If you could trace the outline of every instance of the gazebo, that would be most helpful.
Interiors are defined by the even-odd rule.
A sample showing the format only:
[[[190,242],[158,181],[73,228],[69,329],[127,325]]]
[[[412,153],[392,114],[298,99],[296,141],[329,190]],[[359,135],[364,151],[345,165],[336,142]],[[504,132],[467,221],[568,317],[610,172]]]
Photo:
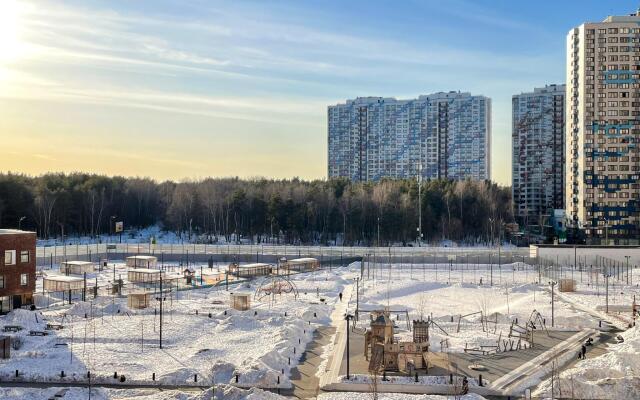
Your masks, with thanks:
[[[264,263],[259,263],[241,264],[233,263],[229,265],[228,270],[229,274],[239,277],[249,277],[262,276],[271,274],[273,268],[272,265]]]
[[[318,269],[320,265],[319,261],[315,258],[298,258],[285,261],[281,262],[280,268],[286,271],[309,272]]]
[[[162,273],[164,279],[164,273],[159,270],[155,269],[143,268],[133,268],[128,270],[127,275],[128,280],[133,283],[150,283],[159,282]]]
[[[85,261],[64,261],[60,263],[60,273],[66,275],[81,275],[85,273],[89,273],[94,272],[95,268],[95,264],[93,262]]]
[[[48,275],[43,278],[43,287],[44,291],[53,292],[64,292],[78,290],[82,290],[84,287],[84,279],[79,277],[75,277],[63,275]]]
[[[157,267],[157,257],[148,255],[137,255],[131,256],[126,258],[126,264],[128,267],[139,268],[137,267],[146,268],[153,268]]]

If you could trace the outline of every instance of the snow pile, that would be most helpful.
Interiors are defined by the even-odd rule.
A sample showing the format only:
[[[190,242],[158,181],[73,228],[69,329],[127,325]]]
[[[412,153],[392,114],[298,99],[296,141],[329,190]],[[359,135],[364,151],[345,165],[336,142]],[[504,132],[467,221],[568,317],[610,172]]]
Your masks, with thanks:
[[[103,315],[119,314],[120,313],[124,314],[128,313],[131,314],[136,313],[120,302],[114,302],[113,299],[106,297],[100,297],[91,302],[83,301],[75,303],[64,313],[68,315],[80,317],[91,316],[95,317]]]
[[[256,385],[260,387],[290,387],[288,376],[282,374],[282,368],[286,371],[295,366],[302,355],[307,344],[312,340],[315,327],[300,319],[296,319],[285,325],[272,340],[276,344],[274,349],[257,358],[251,357],[243,361],[241,365],[237,366],[233,373],[233,380],[238,373],[239,377],[238,384],[243,385]],[[276,326],[283,325],[285,317],[271,317],[266,320],[269,325]],[[236,319],[233,324],[234,329],[242,329],[240,320]],[[255,319],[251,318],[252,323],[256,323]],[[278,378],[280,383],[278,386]]]
[[[623,333],[624,342],[610,346],[610,351],[600,356],[580,361],[574,367],[562,372],[559,381],[555,380],[554,394],[558,396],[589,399],[623,399],[640,398],[640,358],[638,354],[640,350],[640,332],[637,327]],[[538,396],[551,396],[551,380],[547,379],[539,386],[534,394]]]
[[[42,314],[39,312],[30,311],[22,309],[15,309],[6,315],[2,321],[2,326],[13,325],[21,326],[24,329],[20,332],[27,332],[31,330],[43,330],[46,326],[46,321],[44,321]]]

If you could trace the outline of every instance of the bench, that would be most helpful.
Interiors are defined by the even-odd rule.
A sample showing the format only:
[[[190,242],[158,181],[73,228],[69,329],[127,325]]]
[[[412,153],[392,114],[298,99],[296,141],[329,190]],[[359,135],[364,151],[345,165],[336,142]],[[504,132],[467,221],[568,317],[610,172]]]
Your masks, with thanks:
[[[39,331],[31,330],[30,332],[29,330],[29,335],[32,336],[47,336],[49,333],[45,331]]]
[[[4,332],[15,332],[19,331],[23,329],[21,326],[15,325],[8,325],[4,326]]]
[[[51,323],[48,323],[46,327],[46,330],[60,330],[64,327],[63,326],[62,324]]]

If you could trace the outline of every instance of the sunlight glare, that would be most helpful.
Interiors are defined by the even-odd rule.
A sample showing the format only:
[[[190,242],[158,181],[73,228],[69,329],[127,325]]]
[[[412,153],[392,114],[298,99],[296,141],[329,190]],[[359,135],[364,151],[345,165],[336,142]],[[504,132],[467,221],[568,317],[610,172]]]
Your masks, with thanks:
[[[15,0],[2,0],[0,3],[0,65],[4,64],[8,64],[20,58],[24,51],[24,45],[20,39],[20,32],[21,8],[19,3]]]

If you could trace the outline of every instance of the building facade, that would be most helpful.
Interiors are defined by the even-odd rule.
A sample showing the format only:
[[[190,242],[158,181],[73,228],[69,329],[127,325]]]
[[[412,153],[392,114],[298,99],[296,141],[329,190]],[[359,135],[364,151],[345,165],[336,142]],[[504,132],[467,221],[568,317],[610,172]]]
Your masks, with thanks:
[[[428,179],[468,179],[481,180],[490,179],[491,109],[490,98],[458,92],[428,94],[409,100],[398,100],[394,98],[371,97],[359,98],[328,107],[328,174],[330,178],[345,177],[355,181],[376,181],[382,178],[416,178],[419,174]]]
[[[553,209],[564,209],[564,186],[565,86],[552,84],[541,88],[535,88],[533,92],[523,93],[512,96],[512,195],[514,206],[514,214],[521,226],[525,226],[528,232],[535,230],[543,234],[542,227],[548,223],[553,214]]]
[[[566,149],[566,208],[569,221],[574,227],[584,230],[588,243],[638,244],[639,156],[637,144],[640,131],[640,15],[633,14],[628,16],[615,16],[606,18],[603,22],[587,23],[571,30],[567,37],[567,103],[566,118],[567,126]]]
[[[7,312],[15,308],[19,308],[25,305],[29,305],[33,303],[33,294],[35,290],[36,272],[36,233],[10,229],[0,229],[0,253],[2,256],[0,260],[0,312]]]

